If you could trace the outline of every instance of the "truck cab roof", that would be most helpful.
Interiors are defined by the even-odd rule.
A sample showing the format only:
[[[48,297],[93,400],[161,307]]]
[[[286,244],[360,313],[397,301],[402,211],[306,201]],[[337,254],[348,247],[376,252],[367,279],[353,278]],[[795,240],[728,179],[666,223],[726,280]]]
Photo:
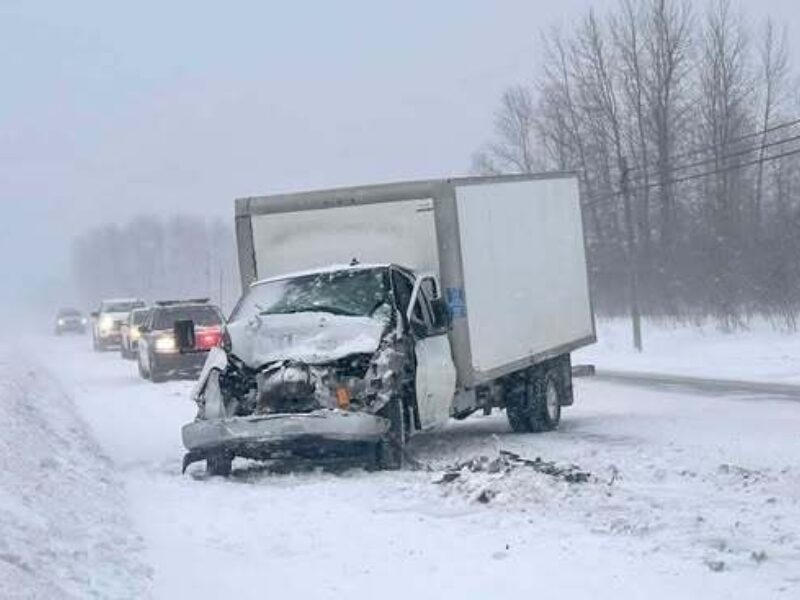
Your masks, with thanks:
[[[356,271],[376,269],[386,269],[392,267],[408,272],[408,269],[401,266],[390,263],[373,263],[365,264],[358,263],[354,264],[335,264],[323,267],[292,272],[263,279],[253,282],[249,287],[255,287],[262,284],[312,275],[318,275],[346,271]]]

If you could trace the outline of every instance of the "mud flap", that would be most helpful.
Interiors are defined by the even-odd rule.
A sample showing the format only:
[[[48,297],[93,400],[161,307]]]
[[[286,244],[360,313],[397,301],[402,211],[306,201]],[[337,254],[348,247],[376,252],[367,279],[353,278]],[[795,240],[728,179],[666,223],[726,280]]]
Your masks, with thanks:
[[[206,454],[202,452],[198,451],[190,451],[184,455],[182,462],[182,474],[185,474],[187,468],[192,464],[206,459]]]

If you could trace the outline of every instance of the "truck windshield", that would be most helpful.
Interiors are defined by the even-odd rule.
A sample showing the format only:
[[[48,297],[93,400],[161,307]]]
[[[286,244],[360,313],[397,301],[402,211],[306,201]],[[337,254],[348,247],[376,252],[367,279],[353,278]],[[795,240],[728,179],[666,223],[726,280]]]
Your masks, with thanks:
[[[257,314],[286,314],[302,312],[326,312],[339,315],[354,316],[371,316],[380,308],[388,303],[388,294],[387,269],[361,269],[312,274],[262,283],[252,287],[240,303],[230,320],[235,320],[252,317]]]
[[[135,309],[130,313],[129,320],[132,325],[141,325],[146,319],[148,315],[149,311],[148,309]]]

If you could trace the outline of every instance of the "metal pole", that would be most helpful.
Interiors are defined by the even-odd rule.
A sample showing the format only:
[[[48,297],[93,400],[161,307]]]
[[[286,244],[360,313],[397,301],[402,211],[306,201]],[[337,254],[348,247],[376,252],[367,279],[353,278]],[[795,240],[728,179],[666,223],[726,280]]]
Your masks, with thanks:
[[[218,276],[219,296],[219,304],[220,310],[224,311],[223,284],[223,274],[224,272],[222,266],[220,265]]]
[[[621,157],[621,187],[624,204],[624,211],[627,245],[629,277],[629,297],[632,325],[633,346],[638,352],[642,352],[641,318],[638,288],[638,261],[635,234],[633,226],[633,217],[632,213],[629,169],[626,157]]]

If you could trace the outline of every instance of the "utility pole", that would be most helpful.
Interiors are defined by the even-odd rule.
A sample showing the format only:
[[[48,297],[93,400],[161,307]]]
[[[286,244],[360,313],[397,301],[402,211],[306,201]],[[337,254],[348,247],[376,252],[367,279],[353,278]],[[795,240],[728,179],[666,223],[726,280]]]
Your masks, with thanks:
[[[218,275],[218,283],[219,305],[220,309],[224,312],[225,308],[224,309],[223,286],[223,278],[224,270],[220,264]]]
[[[641,318],[638,287],[638,260],[636,244],[636,238],[633,225],[633,217],[631,204],[630,175],[627,159],[624,155],[621,159],[621,178],[620,185],[623,197],[629,273],[629,299],[632,323],[633,345],[637,352],[642,352]]]

